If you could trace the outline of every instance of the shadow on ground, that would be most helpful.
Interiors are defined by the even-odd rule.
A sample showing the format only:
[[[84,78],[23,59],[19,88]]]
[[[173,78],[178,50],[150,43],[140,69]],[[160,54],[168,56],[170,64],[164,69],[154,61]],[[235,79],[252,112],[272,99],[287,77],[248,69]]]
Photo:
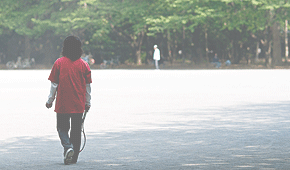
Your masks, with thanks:
[[[59,140],[50,140],[49,137],[45,138],[32,138],[26,137],[14,138],[8,141],[0,141],[1,152],[0,153],[0,169],[167,169],[267,169],[288,169],[290,166],[290,140],[289,131],[290,113],[289,102],[249,105],[229,108],[193,111],[181,111],[178,113],[166,113],[182,117],[178,122],[173,120],[158,127],[126,132],[89,133],[86,148],[81,154],[78,164],[66,166],[62,164],[62,152]]]

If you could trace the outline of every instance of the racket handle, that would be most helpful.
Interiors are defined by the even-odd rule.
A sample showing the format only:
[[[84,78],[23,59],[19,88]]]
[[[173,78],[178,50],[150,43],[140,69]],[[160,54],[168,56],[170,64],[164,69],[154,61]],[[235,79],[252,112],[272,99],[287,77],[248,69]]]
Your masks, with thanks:
[[[82,123],[83,123],[86,117],[86,115],[88,111],[85,111],[82,118]]]

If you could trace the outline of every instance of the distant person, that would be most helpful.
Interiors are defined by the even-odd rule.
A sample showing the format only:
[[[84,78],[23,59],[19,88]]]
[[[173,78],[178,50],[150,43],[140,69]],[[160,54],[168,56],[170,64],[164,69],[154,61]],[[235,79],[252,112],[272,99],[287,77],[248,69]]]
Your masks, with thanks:
[[[214,57],[212,61],[212,63],[216,66],[214,67],[219,68],[221,65],[221,63],[217,55],[217,53],[215,53]]]
[[[154,45],[154,51],[153,58],[155,61],[156,70],[157,69],[159,69],[158,61],[160,60],[160,51],[157,47],[157,45]]]
[[[16,63],[16,68],[21,68],[22,66],[22,57],[20,56],[18,56]]]
[[[95,62],[95,61],[92,54],[91,53],[90,51],[88,57],[89,58],[89,62],[88,62],[90,66],[96,63]]]
[[[228,59],[225,63],[226,66],[230,66],[231,65],[231,61],[229,60]]]
[[[88,63],[89,63],[89,55],[87,55],[84,53],[81,57],[82,59]]]
[[[78,37],[73,36],[69,36],[64,40],[62,52],[62,57],[56,60],[52,68],[50,75],[48,79],[51,81],[51,85],[50,94],[46,103],[46,108],[51,108],[57,92],[55,107],[55,111],[57,114],[57,129],[61,143],[64,149],[64,164],[76,163],[78,158],[81,142],[82,115],[85,110],[89,110],[91,105],[90,102],[91,96],[90,94],[91,90],[90,83],[92,83],[91,76],[91,71],[89,65],[85,61],[80,58],[83,52],[81,46],[81,42]],[[70,135],[69,137],[68,132],[71,128]]]

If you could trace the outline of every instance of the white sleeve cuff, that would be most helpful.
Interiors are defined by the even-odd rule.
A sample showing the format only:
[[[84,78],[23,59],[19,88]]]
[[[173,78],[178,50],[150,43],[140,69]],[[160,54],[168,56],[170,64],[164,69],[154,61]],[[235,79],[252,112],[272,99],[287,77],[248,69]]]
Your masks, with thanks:
[[[86,105],[91,106],[91,102],[90,104],[91,98],[91,88],[90,84],[86,84]]]
[[[53,100],[54,101],[57,90],[58,84],[56,83],[51,82],[51,85],[50,94],[49,94],[47,103],[50,104],[52,104]]]

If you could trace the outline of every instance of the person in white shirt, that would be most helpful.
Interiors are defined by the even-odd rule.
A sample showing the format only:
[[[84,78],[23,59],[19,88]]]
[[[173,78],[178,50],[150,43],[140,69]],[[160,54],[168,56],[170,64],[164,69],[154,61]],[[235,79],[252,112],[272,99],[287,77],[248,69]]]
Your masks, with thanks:
[[[155,61],[156,70],[157,69],[159,69],[158,62],[160,59],[160,51],[157,47],[157,45],[154,45],[154,51],[153,58]]]

